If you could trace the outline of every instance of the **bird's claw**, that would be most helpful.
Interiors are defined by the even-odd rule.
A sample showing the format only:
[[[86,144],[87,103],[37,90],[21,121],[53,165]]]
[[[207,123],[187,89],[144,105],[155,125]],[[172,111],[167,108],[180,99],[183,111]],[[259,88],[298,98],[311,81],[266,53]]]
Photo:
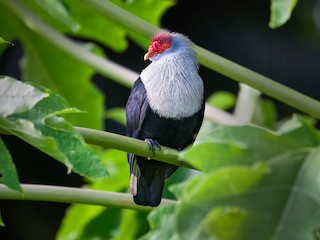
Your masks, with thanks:
[[[160,150],[161,150],[161,146],[157,140],[146,138],[144,141],[149,145],[150,149],[153,153],[153,158],[155,155],[156,147]]]

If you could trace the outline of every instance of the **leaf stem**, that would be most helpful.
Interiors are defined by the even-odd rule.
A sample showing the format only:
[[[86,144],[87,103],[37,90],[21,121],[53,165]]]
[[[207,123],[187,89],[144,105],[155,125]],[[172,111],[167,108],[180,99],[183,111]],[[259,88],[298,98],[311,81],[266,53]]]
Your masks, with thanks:
[[[149,211],[153,208],[137,205],[132,201],[132,197],[128,194],[124,193],[111,192],[78,188],[69,187],[53,186],[44,185],[28,184],[22,184],[23,194],[8,188],[4,185],[0,184],[0,199],[10,200],[14,200],[45,201],[50,202],[71,203],[75,203],[95,205],[99,205],[107,207],[132,209],[142,211]],[[176,200],[162,199],[161,206],[172,205],[176,205]]]

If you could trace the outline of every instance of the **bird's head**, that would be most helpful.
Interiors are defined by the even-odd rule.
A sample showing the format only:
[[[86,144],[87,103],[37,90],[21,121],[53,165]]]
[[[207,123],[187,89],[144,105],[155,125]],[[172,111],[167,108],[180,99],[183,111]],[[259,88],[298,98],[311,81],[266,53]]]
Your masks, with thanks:
[[[152,59],[154,57],[162,53],[168,49],[171,48],[172,42],[172,36],[169,32],[165,31],[161,31],[161,32],[153,36],[148,51],[144,56],[144,60]]]
[[[162,56],[166,55],[166,53],[170,53],[177,52],[180,50],[187,48],[189,51],[191,45],[191,41],[185,36],[181,34],[167,31],[168,30],[163,30],[158,33],[152,37],[151,43],[149,47],[148,51],[144,56],[144,60],[148,60],[149,59],[152,61],[159,59]]]

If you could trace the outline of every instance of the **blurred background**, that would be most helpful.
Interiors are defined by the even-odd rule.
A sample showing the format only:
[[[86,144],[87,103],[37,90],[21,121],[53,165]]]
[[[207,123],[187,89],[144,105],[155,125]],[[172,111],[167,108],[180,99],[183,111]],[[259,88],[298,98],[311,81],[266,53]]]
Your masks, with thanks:
[[[320,101],[319,81],[320,71],[320,0],[299,1],[290,20],[283,26],[274,30],[270,29],[268,25],[270,14],[270,1],[255,1],[251,0],[241,1],[232,0],[228,1],[180,0],[165,12],[161,20],[162,27],[185,34],[196,44],[235,62],[253,70]],[[0,239],[7,240],[33,239],[34,240],[53,239],[68,206],[67,204],[30,202],[6,201],[0,200],[1,215],[6,224],[6,228],[0,228]],[[84,184],[82,178],[75,174],[67,174],[66,168],[61,164],[16,138],[11,136],[2,136],[12,155],[18,171],[21,183],[36,183],[69,186],[80,186]],[[129,47],[125,52],[121,53],[112,50],[101,45],[108,58],[137,72],[141,71],[148,63],[142,61],[145,50],[136,45],[133,41],[129,40]],[[96,74],[93,79],[96,85],[106,94],[105,108],[124,107],[129,93],[130,89]],[[238,94],[238,83],[201,66],[200,74],[204,80],[206,89],[206,98],[218,89]],[[14,41],[15,46],[7,48],[0,58],[0,74],[21,78],[18,61],[24,53],[19,41]],[[111,120],[105,120],[105,130],[122,134],[126,134],[123,126]],[[279,118],[290,116],[295,110],[274,100]]]

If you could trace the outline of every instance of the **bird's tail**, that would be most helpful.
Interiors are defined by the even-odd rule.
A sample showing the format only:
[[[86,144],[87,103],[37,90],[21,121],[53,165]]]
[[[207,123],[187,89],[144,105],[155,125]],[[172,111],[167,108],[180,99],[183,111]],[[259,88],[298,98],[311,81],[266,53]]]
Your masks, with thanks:
[[[158,206],[161,201],[165,177],[166,164],[156,161],[137,156],[135,158],[131,163],[130,191],[133,196],[134,201],[136,204],[148,206]]]

